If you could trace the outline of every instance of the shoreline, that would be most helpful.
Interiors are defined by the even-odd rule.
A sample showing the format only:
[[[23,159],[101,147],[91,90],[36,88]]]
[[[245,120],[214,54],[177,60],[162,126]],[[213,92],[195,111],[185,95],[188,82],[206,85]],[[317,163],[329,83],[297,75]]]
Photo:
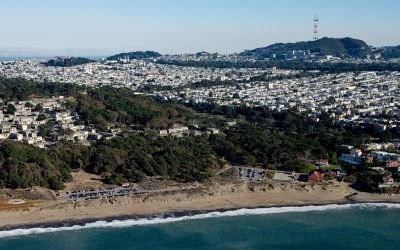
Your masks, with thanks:
[[[77,225],[82,226],[86,224],[101,221],[110,222],[118,220],[122,221],[125,220],[156,219],[157,218],[161,219],[172,218],[177,218],[185,216],[191,216],[201,214],[206,214],[214,212],[223,212],[234,211],[242,209],[249,209],[272,208],[297,207],[318,206],[335,205],[358,204],[362,204],[366,202],[352,202],[347,202],[318,203],[311,203],[287,205],[274,205],[268,206],[246,207],[218,208],[207,210],[196,210],[178,211],[174,211],[162,213],[155,213],[139,215],[125,215],[109,216],[101,218],[97,218],[97,217],[73,220],[53,221],[46,222],[40,223],[24,224],[5,226],[0,226],[0,231],[8,231],[18,229],[46,228],[50,228],[69,227]],[[375,203],[388,203],[386,202],[372,202]]]
[[[323,207],[329,205],[351,205],[374,204],[400,204],[399,202],[393,201],[355,201],[346,198],[346,200],[336,202],[316,203],[293,204],[283,205],[271,205],[250,207],[215,208],[217,209],[199,210],[175,211],[160,213],[156,213],[137,215],[120,215],[112,216],[87,218],[83,219],[71,220],[51,221],[40,223],[32,223],[0,226],[0,232],[9,231],[20,229],[22,230],[29,229],[40,228],[44,229],[49,228],[57,228],[79,226],[84,226],[90,223],[101,222],[109,223],[115,221],[137,220],[146,219],[152,220],[153,219],[158,219],[179,218],[187,216],[203,215],[215,212],[219,212],[221,213],[246,209],[250,210],[274,208],[295,208],[318,207]]]
[[[100,221],[106,222],[131,220],[179,218],[185,216],[192,216],[216,212],[225,212],[243,209],[252,209],[317,206],[373,203],[400,204],[400,196],[386,196],[359,192],[343,184],[337,184],[325,189],[319,186],[310,186],[303,189],[296,189],[296,186],[284,186],[269,190],[264,190],[265,186],[261,186],[251,193],[245,185],[227,184],[229,185],[214,185],[208,188],[202,188],[196,191],[192,190],[146,195],[139,195],[135,197],[120,198],[112,200],[102,200],[82,202],[38,201],[28,208],[0,211],[0,231],[8,231],[17,229],[48,228],[53,228],[79,226]]]

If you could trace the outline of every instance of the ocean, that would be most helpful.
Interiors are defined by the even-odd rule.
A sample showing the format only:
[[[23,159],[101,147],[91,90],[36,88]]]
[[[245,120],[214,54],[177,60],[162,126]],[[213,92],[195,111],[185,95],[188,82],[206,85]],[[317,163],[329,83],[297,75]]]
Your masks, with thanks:
[[[367,204],[360,204],[268,208],[244,209],[230,211],[214,212],[176,217],[169,216],[115,221],[101,221],[72,226],[9,230],[0,232],[0,249],[75,249],[149,249],[153,250],[164,249],[277,249],[400,249],[400,204]]]

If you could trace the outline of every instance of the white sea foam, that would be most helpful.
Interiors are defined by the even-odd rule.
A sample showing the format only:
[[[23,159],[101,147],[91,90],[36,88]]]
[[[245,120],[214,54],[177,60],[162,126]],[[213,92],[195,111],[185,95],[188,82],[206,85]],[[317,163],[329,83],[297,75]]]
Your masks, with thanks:
[[[385,208],[400,209],[400,204],[384,203],[360,203],[356,204],[342,204],[320,205],[278,207],[246,209],[241,209],[219,212],[218,211],[199,214],[165,218],[146,218],[121,220],[105,221],[99,221],[83,224],[85,225],[78,225],[59,227],[52,227],[20,229],[16,229],[5,231],[0,231],[0,238],[38,234],[49,233],[63,231],[71,231],[95,228],[118,228],[136,226],[158,224],[169,223],[190,220],[194,220],[221,217],[227,217],[251,215],[261,215],[294,212],[303,212],[320,211],[344,209],[359,208]]]

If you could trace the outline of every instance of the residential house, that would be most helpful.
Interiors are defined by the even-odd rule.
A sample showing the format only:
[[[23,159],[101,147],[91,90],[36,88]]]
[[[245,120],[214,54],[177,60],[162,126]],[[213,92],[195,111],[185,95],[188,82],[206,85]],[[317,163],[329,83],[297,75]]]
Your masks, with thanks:
[[[320,159],[317,163],[318,166],[321,167],[325,167],[329,166],[329,161],[326,159]]]
[[[319,183],[323,181],[324,179],[324,174],[321,173],[317,171],[313,171],[313,173],[312,174],[308,176],[308,182]]]

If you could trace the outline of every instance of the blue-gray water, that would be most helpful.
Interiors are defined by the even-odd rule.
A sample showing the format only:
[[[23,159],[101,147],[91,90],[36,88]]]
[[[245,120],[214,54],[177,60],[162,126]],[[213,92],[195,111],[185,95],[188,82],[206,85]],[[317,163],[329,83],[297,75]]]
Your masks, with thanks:
[[[162,224],[141,225],[119,228],[90,228],[78,230],[0,238],[0,249],[75,249],[150,249],[154,250],[161,249],[400,249],[400,208],[364,206],[318,211],[274,213],[255,215],[220,217],[192,220],[186,220]]]

